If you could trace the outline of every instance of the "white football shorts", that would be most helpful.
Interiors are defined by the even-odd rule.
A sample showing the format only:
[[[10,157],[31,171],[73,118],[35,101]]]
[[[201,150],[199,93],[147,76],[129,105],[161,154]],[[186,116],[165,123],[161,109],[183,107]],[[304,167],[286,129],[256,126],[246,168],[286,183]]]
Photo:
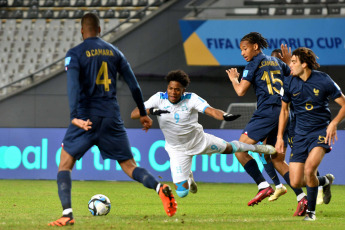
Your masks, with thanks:
[[[226,150],[227,143],[226,141],[213,135],[206,133],[204,133],[202,140],[198,144],[192,148],[187,149],[182,146],[172,146],[166,143],[165,148],[169,155],[170,159],[170,166],[173,183],[178,183],[187,180],[189,176],[191,169],[192,163],[192,159],[194,155],[199,155],[206,154],[210,155],[214,153],[222,153]]]

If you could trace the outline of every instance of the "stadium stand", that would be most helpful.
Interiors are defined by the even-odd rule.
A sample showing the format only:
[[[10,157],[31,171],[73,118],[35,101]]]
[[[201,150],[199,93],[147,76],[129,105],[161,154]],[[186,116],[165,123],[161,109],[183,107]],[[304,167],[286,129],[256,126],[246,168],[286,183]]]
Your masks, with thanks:
[[[321,15],[326,16],[345,15],[345,0],[240,0],[229,1],[225,0],[219,0],[209,1],[206,3],[201,5],[193,4],[198,0],[192,0],[187,6],[187,8],[192,9],[195,14],[190,17],[207,18],[213,18],[236,17],[246,16],[289,17],[293,16],[293,17],[306,15],[311,16],[319,16]]]
[[[147,0],[63,0],[58,1],[46,0],[0,0],[0,4],[1,8],[0,13],[0,62],[1,66],[0,75],[0,96],[10,92],[6,88],[15,85],[15,88],[32,82],[32,74],[41,78],[55,70],[63,67],[63,59],[67,50],[81,42],[80,31],[80,19],[86,12],[92,12],[99,15],[102,29],[102,35],[106,35],[110,38],[115,37],[106,34],[112,30],[120,32],[137,23],[153,12],[159,9],[159,5],[167,1]],[[31,80],[22,80],[27,78]]]

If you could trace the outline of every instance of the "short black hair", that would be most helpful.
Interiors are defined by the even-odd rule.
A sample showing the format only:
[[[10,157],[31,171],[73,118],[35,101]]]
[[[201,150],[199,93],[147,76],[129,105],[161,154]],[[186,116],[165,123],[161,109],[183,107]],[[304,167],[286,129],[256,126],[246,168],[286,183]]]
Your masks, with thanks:
[[[171,81],[176,81],[180,83],[180,84],[186,88],[189,84],[190,83],[190,79],[188,75],[182,70],[173,70],[175,71],[171,71],[167,74],[166,79],[169,85],[170,80]]]
[[[317,69],[321,66],[317,63],[316,59],[318,58],[312,50],[308,48],[304,47],[300,47],[293,51],[292,55],[295,56],[299,57],[301,64],[305,63],[307,64],[309,69]]]
[[[271,54],[276,53],[278,53],[282,55],[282,50],[278,48],[279,49],[274,49]]]
[[[98,29],[100,26],[100,21],[97,15],[93,13],[87,13],[82,17],[81,22],[81,26],[86,29],[87,29],[94,31],[98,31]]]
[[[244,36],[241,40],[241,42],[243,41],[247,41],[251,43],[252,44],[258,44],[259,48],[262,49],[267,48],[268,46],[267,40],[261,34],[257,32],[252,32]]]

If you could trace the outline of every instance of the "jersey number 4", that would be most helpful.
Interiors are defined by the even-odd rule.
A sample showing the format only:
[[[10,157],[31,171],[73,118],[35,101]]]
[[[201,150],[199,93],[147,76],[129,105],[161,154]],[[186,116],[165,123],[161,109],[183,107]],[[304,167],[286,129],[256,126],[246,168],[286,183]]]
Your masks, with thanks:
[[[272,84],[275,84],[277,81],[281,86],[281,87],[283,86],[283,82],[278,78],[274,78],[274,74],[280,74],[280,70],[276,70],[272,71],[268,71],[270,72],[265,71],[264,72],[261,79],[262,80],[266,81],[267,86],[269,94],[273,95],[274,94],[273,90],[274,91],[278,94],[280,94],[280,90],[276,89]],[[270,73],[270,76],[269,74]]]
[[[107,62],[104,62],[103,60],[102,65],[97,75],[96,82],[97,85],[104,85],[105,91],[109,91],[109,86],[111,83],[111,79],[108,78],[108,69]],[[103,74],[103,79],[101,79],[101,78]]]

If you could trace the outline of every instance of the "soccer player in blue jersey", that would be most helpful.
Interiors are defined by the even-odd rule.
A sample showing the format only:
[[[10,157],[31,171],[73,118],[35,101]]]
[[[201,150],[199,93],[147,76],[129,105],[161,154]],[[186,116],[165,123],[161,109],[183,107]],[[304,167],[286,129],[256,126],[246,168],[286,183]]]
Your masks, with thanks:
[[[324,203],[327,204],[331,201],[331,192],[330,188],[335,176],[331,174],[327,174],[321,177],[317,177],[317,169],[326,153],[331,152],[331,144],[337,140],[337,125],[345,118],[345,98],[338,85],[325,73],[315,70],[320,67],[316,60],[316,56],[313,51],[308,48],[302,47],[293,51],[290,66],[293,77],[287,78],[284,84],[284,95],[282,99],[282,105],[279,120],[279,127],[276,146],[278,153],[282,153],[284,148],[283,134],[289,115],[288,107],[290,102],[293,106],[296,117],[295,136],[293,142],[293,147],[289,165],[290,169],[290,177],[291,185],[296,188],[307,187],[308,209],[304,220],[308,221],[312,221],[316,220],[315,210],[319,184],[323,187],[324,199]],[[329,99],[333,100],[342,107],[332,121],[329,107]]]
[[[239,141],[249,144],[254,144],[260,141],[266,141],[267,144],[275,145],[278,126],[278,120],[281,104],[281,98],[283,87],[284,76],[289,76],[291,70],[284,62],[289,62],[289,56],[287,55],[282,57],[284,61],[274,57],[263,54],[262,49],[267,48],[268,44],[265,38],[260,33],[252,32],[242,38],[240,44],[241,54],[248,63],[243,72],[243,76],[241,82],[238,81],[239,74],[235,67],[226,71],[231,82],[236,92],[240,96],[244,96],[251,85],[253,85],[257,98],[257,109],[254,113],[251,119],[244,129]],[[260,171],[256,162],[246,151],[241,153],[236,153],[237,158],[247,172],[254,180],[258,186],[259,192],[248,204],[249,207],[257,204],[267,197],[274,193],[273,189],[265,179]],[[289,168],[285,161],[285,155],[276,155],[272,156],[273,165],[284,178],[288,185],[290,184],[289,177]],[[304,215],[305,209],[300,209],[300,203],[306,204],[305,195],[301,189],[293,189],[297,197],[298,206],[294,215]]]
[[[80,159],[91,146],[98,145],[103,159],[110,159],[117,160],[124,172],[133,179],[141,183],[146,187],[155,190],[159,195],[163,203],[164,209],[168,216],[172,216],[176,213],[177,205],[170,187],[166,184],[162,185],[145,169],[137,166],[132,154],[126,131],[121,118],[116,96],[116,74],[120,73],[128,85],[140,112],[140,121],[145,131],[151,127],[152,121],[147,115],[143,101],[141,90],[129,64],[124,56],[117,48],[101,39],[99,35],[101,30],[99,19],[95,14],[87,13],[81,18],[81,33],[84,41],[79,45],[69,50],[66,55],[65,63],[67,74],[67,83],[71,122],[64,138],[57,178],[58,192],[63,210],[62,217],[48,224],[52,226],[62,226],[74,224],[71,202],[71,171],[76,161]]]

